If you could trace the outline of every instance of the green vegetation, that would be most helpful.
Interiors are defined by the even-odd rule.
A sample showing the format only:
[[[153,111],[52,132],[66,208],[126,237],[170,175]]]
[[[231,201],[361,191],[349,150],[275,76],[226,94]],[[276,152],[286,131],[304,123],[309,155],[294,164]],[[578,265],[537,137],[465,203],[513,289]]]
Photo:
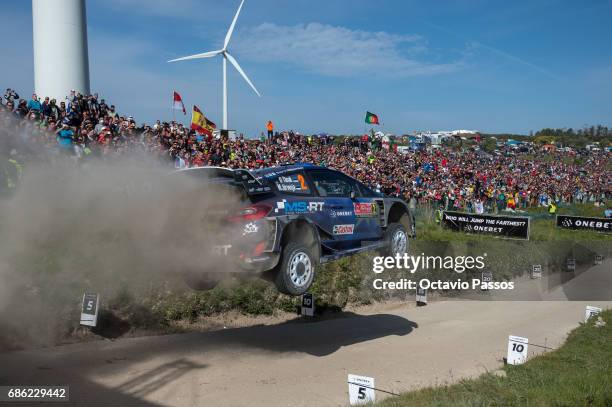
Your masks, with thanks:
[[[589,231],[575,231],[557,228],[555,224],[555,216],[549,215],[546,207],[529,208],[527,212],[505,213],[509,216],[531,216],[530,242],[566,241],[590,241],[595,240],[612,241],[612,236]],[[433,210],[422,210],[417,218],[418,241],[460,241],[483,242],[491,240],[489,236],[479,235],[471,235],[444,229],[434,222]],[[592,204],[578,204],[558,207],[557,214],[592,217],[604,217],[605,207],[597,207]]]
[[[612,129],[602,125],[595,126],[585,126],[584,128],[575,130],[571,128],[554,129],[550,128],[545,128],[538,131],[536,133],[530,132],[529,136],[516,134],[481,134],[485,143],[490,139],[492,140],[505,141],[509,139],[534,142],[539,145],[560,143],[564,146],[569,146],[575,148],[583,148],[588,144],[596,142],[600,143],[601,148],[612,145]]]
[[[566,146],[571,146],[577,148],[583,148],[588,144],[595,142],[599,142],[602,148],[612,144],[612,130],[605,126],[598,125],[576,130],[571,128],[555,129],[546,128],[536,132],[533,138],[534,142],[539,144],[554,143],[560,143]]]
[[[426,406],[606,406],[612,405],[612,363],[612,311],[604,311],[601,316],[607,325],[600,327],[595,326],[595,318],[571,332],[565,344],[557,350],[538,356],[519,366],[504,366],[505,376],[489,373],[472,380],[462,380],[457,384],[405,393],[399,397],[387,399],[376,405],[383,407]]]
[[[259,279],[255,279],[227,287],[222,285],[211,290],[198,292],[179,287],[172,290],[160,290],[149,296],[137,296],[124,292],[114,298],[108,305],[109,309],[117,311],[122,316],[133,315],[134,310],[150,310],[138,320],[146,327],[169,327],[176,321],[186,320],[193,321],[202,316],[210,316],[230,311],[237,311],[246,315],[270,315],[277,311],[296,312],[296,307],[300,304],[301,298],[295,298],[278,293],[273,284]],[[310,291],[315,295],[318,309],[339,309],[347,305],[358,301],[362,275],[359,268],[364,258],[356,257],[343,259],[320,268],[317,274],[317,278]],[[124,304],[131,304],[127,309]],[[128,301],[120,299],[129,297]]]

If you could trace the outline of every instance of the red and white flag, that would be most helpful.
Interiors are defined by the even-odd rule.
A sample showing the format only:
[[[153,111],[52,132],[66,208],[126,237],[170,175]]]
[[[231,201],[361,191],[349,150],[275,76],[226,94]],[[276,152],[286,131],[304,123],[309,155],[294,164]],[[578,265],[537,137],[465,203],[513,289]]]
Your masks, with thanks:
[[[186,110],[181,97],[179,93],[175,91],[174,90],[173,103],[173,107],[171,107],[175,110],[179,110],[182,111],[186,116]]]

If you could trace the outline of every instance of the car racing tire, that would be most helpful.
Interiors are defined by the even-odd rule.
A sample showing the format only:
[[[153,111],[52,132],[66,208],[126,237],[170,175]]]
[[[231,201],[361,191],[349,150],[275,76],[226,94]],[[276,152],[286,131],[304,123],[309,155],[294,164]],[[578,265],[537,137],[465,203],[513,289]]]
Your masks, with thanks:
[[[210,290],[214,288],[218,285],[219,281],[206,276],[201,274],[186,273],[182,276],[187,286],[192,289],[198,291],[205,291]]]
[[[293,296],[298,296],[307,292],[311,285],[315,274],[316,262],[312,247],[302,242],[289,242],[283,249],[274,280],[277,290],[282,293]]]
[[[387,228],[385,235],[386,246],[382,253],[385,256],[390,256],[394,257],[397,255],[403,256],[403,254],[408,252],[409,246],[408,232],[402,223],[390,223]]]

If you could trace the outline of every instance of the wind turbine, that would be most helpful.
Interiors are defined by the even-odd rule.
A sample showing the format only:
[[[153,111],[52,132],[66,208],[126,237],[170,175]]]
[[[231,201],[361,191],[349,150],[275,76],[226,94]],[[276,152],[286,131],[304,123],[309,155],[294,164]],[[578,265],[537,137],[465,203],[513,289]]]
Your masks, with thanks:
[[[227,61],[229,61],[240,74],[258,96],[262,96],[242,69],[234,57],[228,52],[228,46],[237,20],[244,3],[244,0],[242,0],[238,9],[229,28],[224,41],[223,48],[219,50],[211,51],[179,58],[168,61],[169,62],[174,62],[194,59],[211,58],[219,55],[223,55],[223,129],[228,130],[228,114],[227,83]]]

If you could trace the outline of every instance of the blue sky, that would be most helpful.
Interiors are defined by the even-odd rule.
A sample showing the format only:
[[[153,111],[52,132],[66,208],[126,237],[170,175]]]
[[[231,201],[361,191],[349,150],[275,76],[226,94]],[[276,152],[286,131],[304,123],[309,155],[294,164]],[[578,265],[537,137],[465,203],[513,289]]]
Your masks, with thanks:
[[[229,49],[263,95],[259,99],[233,69],[229,69],[229,126],[250,136],[259,135],[269,118],[281,129],[292,129],[307,133],[362,133],[365,128],[363,121],[366,109],[379,114],[384,132],[405,133],[415,130],[477,129],[484,132],[512,132],[525,134],[544,127],[581,127],[586,124],[612,125],[612,62],[610,22],[612,2],[595,0],[586,2],[542,0],[512,1],[459,0],[430,2],[405,0],[366,1],[362,0],[246,0]],[[88,0],[89,44],[92,88],[127,114],[133,114],[138,122],[171,119],[171,93],[176,88],[189,106],[196,103],[214,122],[221,123],[221,62],[219,58],[167,64],[168,59],[219,48],[240,0]],[[0,68],[0,87],[13,87],[26,95],[33,89],[31,1],[11,0],[0,3],[3,20],[0,29],[4,47]]]

